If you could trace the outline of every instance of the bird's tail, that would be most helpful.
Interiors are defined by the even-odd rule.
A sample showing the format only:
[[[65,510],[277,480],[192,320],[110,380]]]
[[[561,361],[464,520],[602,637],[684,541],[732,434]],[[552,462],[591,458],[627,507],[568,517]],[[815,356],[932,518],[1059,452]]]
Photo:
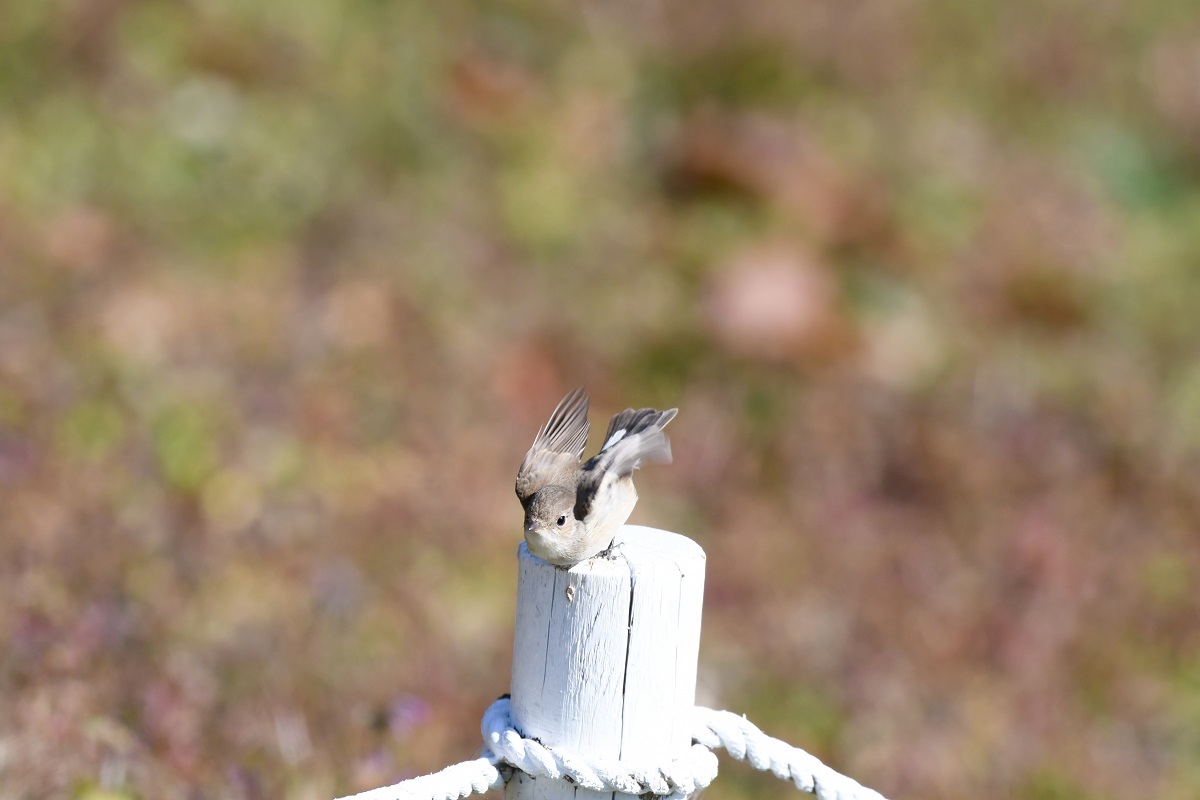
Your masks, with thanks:
[[[636,410],[628,409],[614,416],[611,421],[600,454],[596,457],[603,465],[606,470],[615,472],[619,475],[628,475],[644,461],[667,463],[672,461],[670,442],[662,429],[677,415],[677,408],[661,411],[645,408]]]

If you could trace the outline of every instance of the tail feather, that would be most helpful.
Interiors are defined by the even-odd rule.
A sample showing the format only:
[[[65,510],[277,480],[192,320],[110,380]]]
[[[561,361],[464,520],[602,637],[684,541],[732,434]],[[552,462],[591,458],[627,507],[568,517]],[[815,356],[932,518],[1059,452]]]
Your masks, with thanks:
[[[620,475],[628,475],[643,462],[671,463],[672,457],[669,439],[662,430],[677,414],[677,409],[662,411],[646,408],[637,410],[628,409],[614,416],[610,423],[602,451],[592,460],[597,466]]]
[[[648,408],[641,409],[627,409],[611,418],[601,451],[605,450],[614,445],[622,439],[642,432],[651,428],[662,429],[676,416],[678,409],[671,409],[664,411]]]

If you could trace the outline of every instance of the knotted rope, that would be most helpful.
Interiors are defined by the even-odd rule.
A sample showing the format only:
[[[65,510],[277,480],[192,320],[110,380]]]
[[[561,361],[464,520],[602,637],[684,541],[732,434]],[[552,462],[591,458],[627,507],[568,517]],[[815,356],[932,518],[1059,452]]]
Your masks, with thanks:
[[[665,765],[585,757],[523,737],[511,724],[509,699],[503,696],[487,709],[480,724],[485,746],[483,757],[387,787],[367,791],[341,800],[450,800],[504,787],[514,768],[533,776],[568,781],[583,788],[637,795],[650,793],[668,800],[680,800],[712,783],[717,773],[717,760],[711,749],[719,747],[758,770],[767,771],[822,800],[885,800],[882,795],[831,769],[806,752],[767,735],[743,717],[730,712],[697,707],[693,711],[692,736],[694,743],[687,753]]]

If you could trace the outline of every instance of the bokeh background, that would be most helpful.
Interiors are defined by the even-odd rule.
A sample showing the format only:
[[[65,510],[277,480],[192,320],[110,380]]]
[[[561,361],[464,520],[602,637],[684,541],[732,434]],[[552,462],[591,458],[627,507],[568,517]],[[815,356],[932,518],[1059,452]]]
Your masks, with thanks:
[[[562,394],[581,383],[592,391],[594,426],[628,405],[678,406],[674,466],[645,469],[634,521],[688,533],[709,552],[700,702],[734,710],[893,798],[1196,798],[1200,792],[1200,21],[1190,0],[965,3],[949,0],[556,2],[17,0],[0,9],[0,798],[325,798],[382,785],[473,756],[481,710],[507,688],[520,516],[511,481],[533,434]],[[708,798],[795,797],[790,787],[726,760]]]

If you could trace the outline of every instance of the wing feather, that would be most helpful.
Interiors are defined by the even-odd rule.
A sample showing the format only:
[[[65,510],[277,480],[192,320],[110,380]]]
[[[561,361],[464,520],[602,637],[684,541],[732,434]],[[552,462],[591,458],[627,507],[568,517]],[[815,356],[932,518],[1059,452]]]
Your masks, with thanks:
[[[519,469],[515,488],[522,505],[541,488],[577,470],[586,442],[590,427],[587,417],[590,399],[582,387],[566,395],[555,408],[547,422],[536,436]]]

